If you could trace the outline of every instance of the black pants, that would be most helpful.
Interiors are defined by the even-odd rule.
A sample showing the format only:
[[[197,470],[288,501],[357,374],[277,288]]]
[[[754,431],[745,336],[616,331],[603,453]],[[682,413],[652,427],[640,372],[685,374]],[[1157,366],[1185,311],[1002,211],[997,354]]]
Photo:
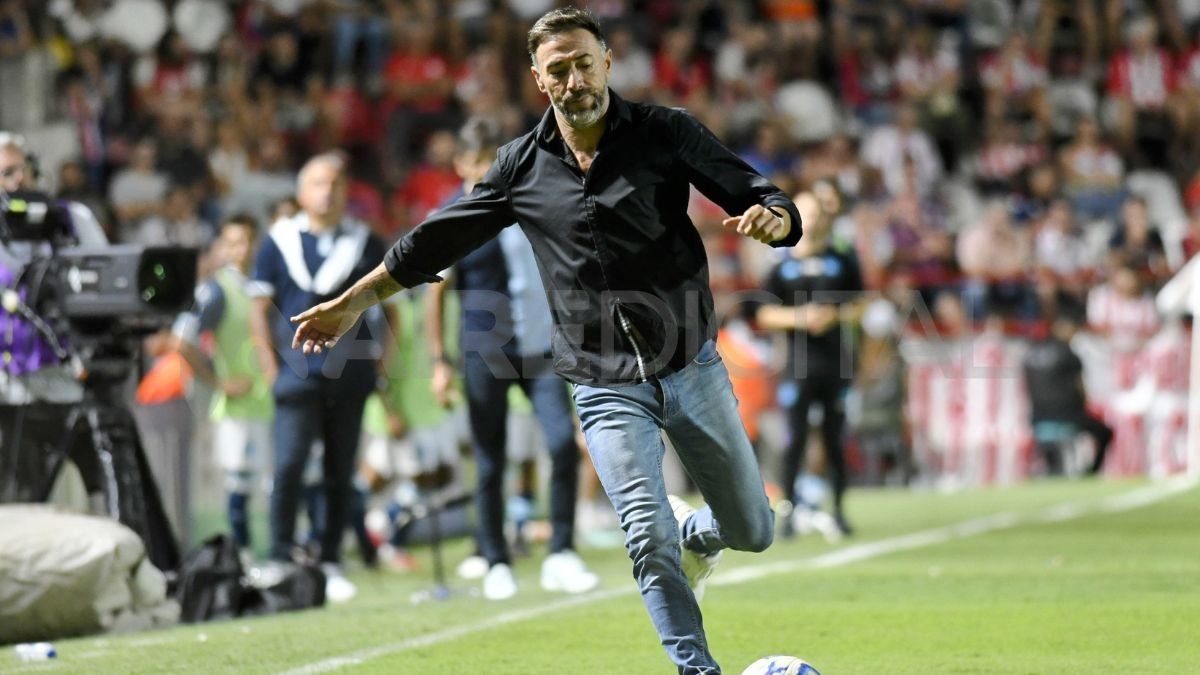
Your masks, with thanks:
[[[1082,410],[1079,414],[1064,420],[1045,420],[1069,424],[1079,431],[1092,437],[1095,447],[1095,455],[1092,465],[1089,469],[1089,473],[1094,474],[1101,470],[1109,447],[1114,437],[1114,432],[1109,426],[1097,417],[1089,414]],[[1047,473],[1051,475],[1061,475],[1063,471],[1061,448],[1056,444],[1038,443],[1038,449],[1046,463]],[[1043,420],[1035,420],[1036,423]]]
[[[272,544],[271,557],[277,560],[290,560],[295,541],[295,521],[301,500],[304,469],[316,440],[321,439],[324,445],[323,464],[324,521],[321,525],[321,562],[338,562],[340,558],[340,542],[351,511],[354,497],[353,479],[366,395],[337,396],[317,390],[306,390],[276,398],[274,423],[275,465],[270,511]]]
[[[785,452],[780,474],[784,494],[792,496],[796,479],[804,465],[809,429],[809,410],[813,403],[821,404],[823,411],[821,433],[834,494],[834,510],[840,513],[843,494],[848,483],[847,470],[842,441],[845,423],[844,410],[844,393],[848,384],[843,378],[835,376],[809,376],[794,382],[798,389],[795,399],[785,405],[791,434],[790,442]]]
[[[482,555],[492,564],[512,562],[503,532],[504,516],[503,478],[507,460],[506,446],[507,436],[508,388],[516,381],[529,398],[544,434],[551,458],[550,494],[550,517],[553,528],[549,549],[552,553],[572,548],[579,458],[572,412],[565,382],[553,372],[548,358],[524,359],[508,354],[498,353],[485,356],[469,351],[464,354],[464,378],[478,475],[476,496],[479,524],[479,543]]]

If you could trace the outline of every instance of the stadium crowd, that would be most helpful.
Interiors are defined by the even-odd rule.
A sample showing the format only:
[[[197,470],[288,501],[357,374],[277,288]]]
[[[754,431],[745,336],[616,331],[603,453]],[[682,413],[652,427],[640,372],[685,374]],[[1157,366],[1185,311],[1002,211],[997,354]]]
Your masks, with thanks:
[[[812,193],[815,218],[828,221],[834,246],[857,261],[864,289],[851,392],[847,401],[852,473],[859,481],[903,481],[924,476],[964,483],[1012,480],[1039,469],[1034,448],[1052,432],[1031,426],[1019,374],[1024,345],[1046,337],[1055,318],[1073,320],[1089,330],[1072,344],[1082,356],[1090,407],[1117,431],[1108,472],[1167,473],[1180,470],[1189,324],[1156,312],[1153,295],[1200,247],[1200,4],[1194,1],[920,0],[886,3],[864,0],[594,0],[586,5],[603,21],[613,53],[611,87],[625,98],[685,107],[752,166],[789,194]],[[454,165],[457,130],[469,117],[490,116],[511,139],[534,126],[549,104],[529,75],[524,34],[554,0],[114,0],[0,0],[0,129],[70,128],[64,162],[40,168],[57,196],[91,206],[112,242],[203,247],[202,279],[222,265],[218,226],[232,217],[253,219],[261,236],[289,208],[300,164],[320,152],[343,152],[349,179],[348,211],[387,243],[415,226],[461,187]],[[748,300],[784,255],[721,229],[724,212],[695,192],[690,214],[705,239],[726,354],[751,437],[765,446],[783,445],[768,429],[781,370]],[[186,383],[140,390],[143,403],[185,396]],[[18,100],[13,91],[34,92],[47,71],[54,84],[39,100]],[[152,337],[149,352],[166,358],[172,342]]]

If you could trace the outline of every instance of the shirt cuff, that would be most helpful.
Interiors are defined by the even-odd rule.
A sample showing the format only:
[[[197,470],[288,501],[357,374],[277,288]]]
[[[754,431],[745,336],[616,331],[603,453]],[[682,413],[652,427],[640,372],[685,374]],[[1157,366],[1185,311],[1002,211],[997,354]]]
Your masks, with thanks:
[[[800,216],[797,209],[791,200],[783,196],[768,196],[763,203],[763,207],[777,211],[787,211],[791,216],[791,227],[787,236],[780,240],[771,243],[770,246],[778,248],[786,248],[794,246],[800,241],[802,234],[802,225]]]
[[[443,281],[442,277],[417,270],[408,265],[399,252],[399,246],[393,246],[385,256],[384,261],[385,267],[392,278],[405,288],[411,288],[426,283],[435,283]]]

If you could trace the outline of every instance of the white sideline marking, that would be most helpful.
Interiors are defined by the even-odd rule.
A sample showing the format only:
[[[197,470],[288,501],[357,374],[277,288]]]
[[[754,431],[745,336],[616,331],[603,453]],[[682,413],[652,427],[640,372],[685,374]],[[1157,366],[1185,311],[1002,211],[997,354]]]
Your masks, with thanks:
[[[1006,512],[900,536],[853,545],[811,558],[781,561],[738,568],[724,572],[710,581],[712,585],[726,586],[806,569],[822,569],[841,566],[898,552],[933,546],[950,541],[1011,528],[1024,523],[1063,522],[1093,513],[1126,511],[1149,505],[1194,487],[1198,483],[1184,476],[1091,502],[1070,502],[1046,508],[1029,517]],[[465,636],[541,616],[561,610],[636,593],[636,586],[625,586],[571,597],[538,606],[503,613],[484,621],[439,631],[393,643],[360,650],[284,671],[283,675],[313,675],[363,663],[376,658],[457,639]]]

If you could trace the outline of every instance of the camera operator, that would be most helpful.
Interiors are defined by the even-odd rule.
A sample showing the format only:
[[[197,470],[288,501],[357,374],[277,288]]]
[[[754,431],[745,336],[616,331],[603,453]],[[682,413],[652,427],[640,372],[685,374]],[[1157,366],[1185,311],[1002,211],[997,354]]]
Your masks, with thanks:
[[[82,388],[66,366],[59,363],[52,345],[29,321],[0,307],[0,405],[17,405],[35,402],[68,403],[82,400]],[[0,196],[36,188],[36,168],[20,137],[0,131]],[[0,241],[0,289],[14,288],[34,248],[41,244]],[[102,229],[85,207],[68,208],[76,238],[82,243],[106,243]],[[4,425],[5,415],[0,415],[0,425]]]
[[[62,362],[68,346],[61,337],[56,345],[27,317],[4,308],[7,303],[0,303],[0,449],[8,452],[0,454],[0,501],[29,500],[33,494],[18,494],[42,477],[22,474],[33,465],[19,461],[19,453],[40,454],[44,456],[60,444],[63,421],[70,406],[83,400],[83,388],[71,366]],[[0,205],[13,194],[27,194],[38,186],[36,160],[27,150],[21,137],[0,131]],[[29,288],[18,288],[18,281],[34,255],[46,255],[50,242],[4,241],[0,238],[0,291],[16,291],[22,301],[32,304]],[[77,243],[102,246],[107,243],[102,229],[88,208],[78,203],[63,204],[69,219],[73,237]]]

